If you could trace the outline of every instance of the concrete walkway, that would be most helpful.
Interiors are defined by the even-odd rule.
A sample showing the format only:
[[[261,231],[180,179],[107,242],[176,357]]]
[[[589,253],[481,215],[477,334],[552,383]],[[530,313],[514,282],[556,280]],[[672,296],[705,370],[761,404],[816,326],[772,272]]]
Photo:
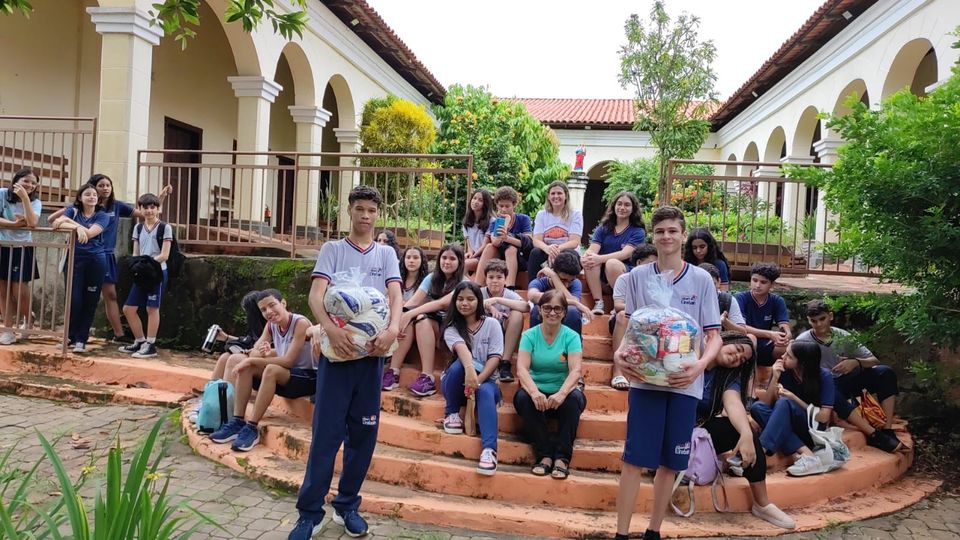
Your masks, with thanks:
[[[93,457],[102,457],[118,432],[124,447],[133,446],[145,436],[160,417],[170,414],[170,410],[147,406],[67,404],[0,394],[0,453],[16,443],[17,447],[12,456],[12,464],[30,466],[44,453],[33,431],[38,430],[49,438],[63,435],[56,445],[61,457],[75,478]],[[171,423],[164,431],[171,441],[169,456],[162,462],[161,470],[170,477],[172,494],[192,499],[194,507],[206,513],[226,528],[226,532],[208,526],[202,528],[195,538],[213,538],[283,540],[296,520],[295,494],[277,492],[266,489],[256,482],[192,453]],[[841,539],[960,538],[960,497],[942,496],[922,502],[895,515],[782,538],[836,538]],[[368,514],[372,535],[368,538],[408,538],[430,540],[483,539],[491,536],[473,531],[423,526]],[[39,474],[35,493],[50,494],[57,490],[51,475]],[[341,526],[329,523],[318,538],[347,538]],[[97,482],[91,482],[84,493],[91,506]],[[104,460],[98,459],[93,475],[96,480],[102,475]],[[89,442],[89,449],[77,444],[78,440]]]

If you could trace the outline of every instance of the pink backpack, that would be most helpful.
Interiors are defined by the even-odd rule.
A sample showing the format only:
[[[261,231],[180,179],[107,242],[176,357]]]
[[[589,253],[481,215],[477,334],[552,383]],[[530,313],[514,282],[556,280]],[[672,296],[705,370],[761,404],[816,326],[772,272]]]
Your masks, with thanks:
[[[720,461],[717,458],[715,449],[709,432],[701,427],[695,427],[692,433],[688,465],[687,469],[678,473],[673,489],[674,494],[682,483],[687,483],[690,507],[687,512],[681,511],[672,500],[670,505],[676,513],[683,517],[690,517],[695,512],[694,485],[705,485],[712,484],[712,496],[715,509],[719,512],[725,512],[726,508],[721,509],[717,497],[717,484],[725,491]]]

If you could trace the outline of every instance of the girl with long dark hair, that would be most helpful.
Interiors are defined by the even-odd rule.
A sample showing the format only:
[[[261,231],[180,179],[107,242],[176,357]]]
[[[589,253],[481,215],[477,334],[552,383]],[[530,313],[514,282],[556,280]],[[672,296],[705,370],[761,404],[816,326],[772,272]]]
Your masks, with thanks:
[[[467,280],[457,285],[443,322],[443,336],[446,346],[453,354],[453,360],[441,377],[441,387],[446,403],[443,423],[444,431],[453,434],[463,433],[464,426],[459,414],[460,408],[469,403],[466,399],[467,394],[473,393],[476,398],[476,410],[482,445],[477,472],[484,475],[494,475],[497,469],[497,404],[502,398],[497,384],[498,366],[503,353],[503,335],[499,324],[495,318],[485,316],[481,287]]]
[[[416,342],[421,362],[421,373],[408,389],[415,395],[423,398],[436,393],[436,384],[433,372],[440,332],[440,325],[449,306],[454,288],[464,280],[464,252],[458,244],[448,244],[441,248],[433,272],[426,276],[415,293],[404,305],[404,311],[400,323],[401,330],[398,347],[391,358],[390,365],[383,371],[382,382],[382,390],[391,390],[399,386],[399,370],[411,348]]]
[[[729,263],[720,248],[718,243],[707,228],[695,228],[689,235],[684,247],[683,257],[686,262],[698,266],[703,263],[710,263],[718,269],[720,276],[720,290],[729,291]]]
[[[471,195],[469,209],[464,215],[462,223],[462,231],[464,236],[465,256],[466,265],[464,273],[471,275],[476,271],[480,257],[489,241],[486,235],[489,229],[491,220],[494,218],[495,210],[492,193],[485,189],[478,189]]]
[[[603,283],[613,285],[618,277],[630,271],[633,267],[629,262],[635,247],[643,243],[646,238],[646,231],[639,200],[634,194],[624,191],[617,194],[610,202],[600,223],[592,234],[590,246],[581,259],[588,287],[594,300],[593,313],[597,315],[604,315],[605,309],[602,294]]]
[[[807,407],[811,404],[820,408],[816,421],[821,424],[829,424],[835,401],[835,388],[830,371],[820,367],[821,350],[815,342],[793,341],[787,348],[782,358],[777,360],[772,367],[772,377],[767,387],[757,392],[759,400],[753,404],[750,411],[752,416],[762,428],[760,439],[764,449],[770,453],[779,452],[789,456],[799,454],[790,472],[796,476],[818,474],[827,471],[812,451],[814,445],[809,433],[807,422]]]
[[[39,179],[31,168],[24,168],[15,173],[9,188],[0,188],[0,225],[4,226],[0,231],[0,240],[4,241],[4,245],[0,246],[0,303],[3,315],[3,325],[7,328],[13,328],[22,317],[25,321],[25,328],[31,328],[31,287],[26,284],[39,277],[33,247],[29,245],[18,245],[18,243],[32,243],[32,231],[20,229],[36,227],[42,210],[42,204],[38,196]],[[8,345],[17,341],[16,335],[11,331],[0,333],[0,344]]]
[[[721,334],[723,344],[719,353],[709,364],[704,372],[704,392],[697,408],[698,423],[710,433],[716,452],[720,454],[733,450],[736,454],[730,460],[733,469],[748,480],[753,498],[752,513],[759,518],[786,529],[795,529],[795,521],[769,501],[765,480],[766,474],[766,456],[758,434],[752,430],[746,408],[747,400],[751,396],[750,383],[756,364],[756,346],[753,338],[738,332],[725,332]]]
[[[419,246],[411,246],[404,251],[400,264],[401,288],[404,302],[410,300],[428,274],[429,270],[428,264],[425,253]]]

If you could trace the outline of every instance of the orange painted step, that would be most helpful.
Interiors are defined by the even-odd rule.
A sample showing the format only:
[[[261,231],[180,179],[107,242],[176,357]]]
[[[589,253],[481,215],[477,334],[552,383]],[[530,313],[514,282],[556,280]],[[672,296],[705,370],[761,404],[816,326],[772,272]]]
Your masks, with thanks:
[[[585,387],[584,391],[587,398],[587,406],[589,410],[601,411],[624,412],[627,407],[627,392],[614,389],[607,384],[592,384],[588,383]],[[401,369],[399,390],[406,390],[420,373],[419,368],[411,365],[404,365]],[[508,383],[499,383],[504,402],[511,403],[516,392],[519,387],[519,381]],[[440,376],[443,371],[435,370],[434,375],[439,385]],[[513,367],[514,373],[517,367]]]
[[[362,511],[388,515],[421,523],[463,527],[510,535],[536,535],[542,537],[587,537],[610,536],[615,526],[615,514],[611,511],[588,511],[538,502],[527,504],[492,499],[485,493],[478,498],[431,492],[421,488],[392,485],[375,480],[372,475],[364,482]],[[799,493],[822,493],[817,502],[803,508],[789,510],[800,531],[881,515],[909,506],[937,489],[939,482],[910,477],[885,485],[879,485],[887,479],[884,473],[876,475],[875,483],[859,491],[851,489],[838,496],[832,495],[837,489],[823,489],[823,483],[853,486],[846,475],[837,471],[828,475],[798,479],[784,479],[787,488]],[[189,427],[184,414],[182,422],[191,446],[200,454],[268,484],[291,490],[297,490],[303,477],[303,464],[276,454],[263,444],[246,453],[231,452],[229,445],[216,445]],[[785,532],[743,513],[715,514],[709,501],[701,501],[703,490],[697,489],[698,512],[690,519],[667,518],[662,533],[683,537],[727,535],[776,535]],[[472,471],[473,463],[465,472],[468,483],[490,486],[500,473],[492,478],[481,477]],[[574,479],[573,474],[566,482],[544,479],[543,494],[553,491]],[[634,515],[634,530],[642,527],[647,516]],[[728,479],[728,493],[732,484],[744,484],[737,489],[746,489],[743,479]],[[780,504],[781,486],[770,496]],[[412,465],[423,468],[434,463],[432,459]],[[772,477],[771,484],[781,484],[781,478]],[[809,489],[799,487],[808,483],[818,484]],[[533,477],[524,471],[523,481]],[[334,477],[333,490],[338,482]]]

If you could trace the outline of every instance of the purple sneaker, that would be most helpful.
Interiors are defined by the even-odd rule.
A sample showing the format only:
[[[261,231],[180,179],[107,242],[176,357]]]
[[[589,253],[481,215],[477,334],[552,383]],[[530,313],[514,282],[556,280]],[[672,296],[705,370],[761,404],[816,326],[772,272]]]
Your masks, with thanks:
[[[421,397],[426,397],[436,393],[436,386],[432,378],[427,373],[421,373],[413,383],[409,387],[410,391],[415,395]]]
[[[399,384],[399,373],[395,370],[389,367],[385,367],[382,376],[382,391],[389,391],[398,388]]]

